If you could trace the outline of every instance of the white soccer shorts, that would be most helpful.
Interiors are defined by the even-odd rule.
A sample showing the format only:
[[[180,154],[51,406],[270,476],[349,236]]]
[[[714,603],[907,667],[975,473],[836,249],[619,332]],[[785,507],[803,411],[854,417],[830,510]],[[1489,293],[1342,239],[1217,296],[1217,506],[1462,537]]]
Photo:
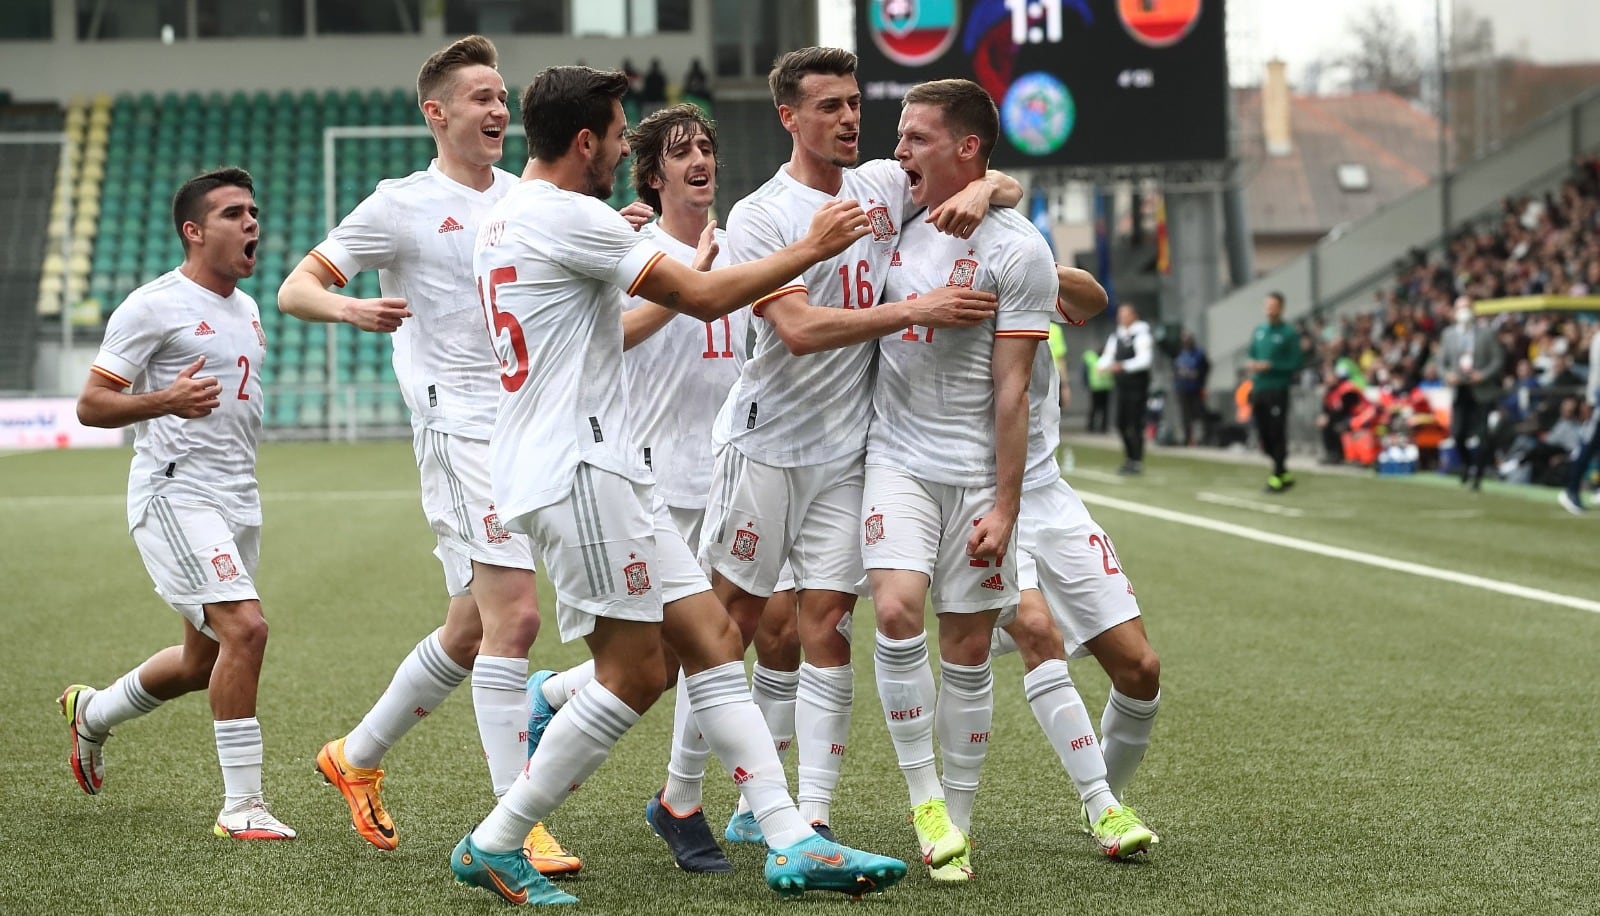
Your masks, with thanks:
[[[1021,589],[1040,588],[1073,658],[1089,654],[1083,644],[1114,626],[1141,615],[1138,602],[1109,537],[1089,516],[1064,480],[1023,492],[1015,545],[1020,554],[1018,570]]]
[[[711,567],[750,594],[768,598],[782,584],[785,560],[790,566],[794,588],[854,593],[863,573],[857,528],[863,480],[862,457],[854,455],[817,465],[791,468],[772,467],[749,459],[735,447],[724,446],[716,458],[699,555]]]
[[[508,530],[494,508],[490,485],[490,457],[489,442],[419,427],[414,428],[414,449],[419,467],[424,513],[438,541],[434,553],[444,568],[448,594],[453,597],[470,594],[473,561],[506,568],[534,570],[536,566],[534,550],[528,536]]]
[[[1016,606],[1019,594],[1016,548],[1010,549],[999,562],[969,558],[967,543],[976,522],[994,507],[995,487],[989,486],[968,488],[927,482],[896,468],[870,464],[866,469],[861,519],[862,550],[866,569],[908,570],[930,576],[931,605],[936,613],[969,613]]]
[[[230,524],[217,509],[207,506],[173,503],[163,496],[152,497],[142,518],[131,533],[158,595],[198,630],[215,640],[215,635],[206,622],[203,605],[214,603],[259,599],[253,580],[259,556],[260,527]]]
[[[565,499],[505,522],[509,526],[530,535],[544,557],[546,573],[556,593],[558,627],[563,643],[592,633],[595,617],[661,623],[663,605],[710,589],[710,583],[674,525],[671,514],[655,494],[653,485],[636,483],[614,473],[581,463],[576,469],[572,492]]]

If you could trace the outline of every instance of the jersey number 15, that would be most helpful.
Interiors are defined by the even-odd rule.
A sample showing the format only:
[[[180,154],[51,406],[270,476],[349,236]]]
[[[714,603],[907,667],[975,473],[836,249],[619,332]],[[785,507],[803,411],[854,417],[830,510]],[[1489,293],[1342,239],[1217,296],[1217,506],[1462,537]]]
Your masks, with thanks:
[[[530,361],[523,331],[519,323],[512,315],[499,311],[497,305],[497,289],[500,284],[517,281],[517,273],[514,265],[490,269],[488,277],[489,283],[487,302],[484,297],[483,281],[481,277],[477,279],[477,290],[481,305],[485,311],[486,326],[498,350],[498,337],[503,331],[509,335],[514,364],[502,358],[501,386],[508,392],[517,392],[526,381],[529,373]]]

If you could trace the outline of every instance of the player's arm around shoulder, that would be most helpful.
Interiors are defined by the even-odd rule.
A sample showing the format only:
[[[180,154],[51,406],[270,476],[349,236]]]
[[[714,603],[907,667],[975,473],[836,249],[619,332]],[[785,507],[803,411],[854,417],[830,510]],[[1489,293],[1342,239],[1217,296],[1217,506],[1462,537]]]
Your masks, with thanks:
[[[1057,310],[1070,325],[1081,326],[1108,308],[1108,296],[1102,285],[1086,270],[1056,264],[1058,291]]]
[[[965,239],[971,238],[991,208],[1014,208],[1022,200],[1022,189],[1020,183],[1006,173],[991,169],[983,177],[974,180],[965,188],[931,210],[925,219],[941,232]]]
[[[632,292],[665,307],[708,322],[772,294],[810,266],[840,253],[871,230],[859,205],[850,199],[830,202],[817,210],[804,237],[761,257],[705,273],[667,257],[659,259],[638,279]]]

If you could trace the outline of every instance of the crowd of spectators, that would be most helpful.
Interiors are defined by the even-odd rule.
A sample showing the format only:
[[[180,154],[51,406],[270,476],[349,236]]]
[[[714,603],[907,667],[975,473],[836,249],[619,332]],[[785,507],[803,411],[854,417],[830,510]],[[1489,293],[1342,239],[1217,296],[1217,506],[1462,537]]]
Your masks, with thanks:
[[[1414,251],[1397,266],[1393,284],[1379,291],[1372,310],[1336,318],[1311,317],[1300,322],[1306,384],[1322,393],[1321,427],[1325,461],[1371,463],[1386,439],[1402,438],[1421,447],[1424,467],[1439,461],[1462,463],[1461,451],[1449,437],[1450,382],[1456,367],[1439,365],[1440,339],[1461,304],[1520,296],[1600,297],[1600,159],[1585,159],[1558,189],[1540,196],[1508,198],[1495,218],[1460,231],[1439,254]],[[1477,320],[1476,331],[1493,334],[1504,354],[1486,437],[1492,472],[1505,479],[1559,485],[1565,480],[1574,430],[1584,415],[1583,388],[1589,373],[1600,370],[1586,363],[1600,308],[1565,311],[1505,312]]]

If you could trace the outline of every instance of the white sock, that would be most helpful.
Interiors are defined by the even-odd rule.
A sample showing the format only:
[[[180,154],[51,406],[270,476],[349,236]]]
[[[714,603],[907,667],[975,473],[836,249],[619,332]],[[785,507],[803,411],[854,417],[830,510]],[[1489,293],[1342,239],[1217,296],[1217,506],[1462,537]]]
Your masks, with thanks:
[[[83,721],[93,737],[103,737],[116,725],[152,711],[164,702],[145,691],[140,682],[138,668],[126,673],[111,685],[93,696],[83,712]]]
[[[662,794],[662,803],[673,813],[680,816],[687,815],[701,806],[703,778],[710,749],[693,714],[688,692],[687,677],[680,671],[677,686],[674,709],[674,724],[667,779]]]
[[[1107,772],[1107,780],[1112,792],[1120,799],[1131,781],[1147,750],[1153,725],[1160,701],[1160,694],[1149,700],[1140,700],[1129,697],[1112,688],[1101,721],[1102,751]]]
[[[357,726],[345,738],[343,753],[350,765],[360,768],[373,768],[379,765],[384,754],[412,727],[433,711],[471,672],[452,661],[443,649],[439,636],[441,630],[435,630],[417,644],[399,665],[387,689]]]
[[[487,760],[495,796],[503,796],[527,764],[527,728],[528,710],[526,686],[528,663],[526,659],[478,655],[472,673],[472,696],[481,743]]]
[[[260,726],[257,717],[214,721],[214,735],[225,788],[225,809],[230,809],[249,799],[261,797],[262,791],[262,772],[263,744]]]
[[[766,668],[758,662],[753,667],[751,682],[752,697],[760,710],[771,734],[781,763],[793,744],[795,732],[796,698],[800,676],[798,671],[785,671]],[[749,810],[742,795],[736,813],[743,813]]]
[[[894,745],[898,762],[908,786],[910,802],[913,807],[931,799],[944,797],[935,765],[934,741],[936,692],[924,633],[905,640],[892,639],[879,632],[877,636],[874,657],[876,681],[889,732]]]
[[[731,661],[682,679],[696,719],[707,741],[731,775],[742,796],[746,798],[770,849],[784,849],[815,835],[789,796],[784,772],[760,711],[752,701],[741,661]]]
[[[1039,724],[1064,766],[1088,812],[1091,824],[1095,823],[1109,806],[1118,803],[1106,779],[1107,769],[1086,708],[1072,681],[1066,660],[1049,659],[1025,675],[1023,681],[1025,694]]]
[[[617,741],[640,716],[595,680],[578,693],[550,723],[533,758],[495,808],[472,833],[474,844],[484,852],[508,852],[520,849],[533,824],[547,817],[569,794],[577,789],[602,764]]]
[[[993,717],[993,677],[987,658],[980,666],[964,666],[941,660],[941,678],[935,718],[943,771],[942,784],[951,821],[964,832],[970,832],[972,811],[981,771],[988,749]]]
[[[801,669],[796,700],[796,732],[798,764],[798,802],[802,818],[811,823],[829,823],[833,796],[838,784],[850,728],[851,707],[853,702],[853,670],[850,664],[822,669],[803,662]]]
[[[560,709],[587,684],[594,680],[595,663],[592,658],[573,667],[558,673],[547,679],[541,684],[541,691],[546,701],[554,709]]]

